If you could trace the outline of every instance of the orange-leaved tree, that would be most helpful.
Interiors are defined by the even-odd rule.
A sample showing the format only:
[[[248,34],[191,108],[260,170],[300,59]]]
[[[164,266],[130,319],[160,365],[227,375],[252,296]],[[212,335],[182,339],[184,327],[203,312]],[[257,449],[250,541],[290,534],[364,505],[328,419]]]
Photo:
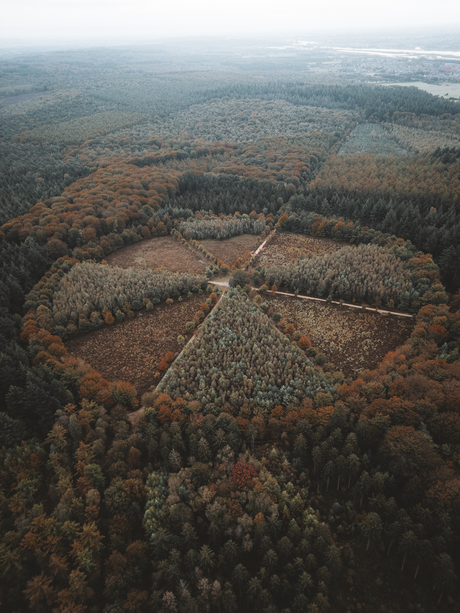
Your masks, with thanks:
[[[123,381],[119,381],[112,385],[111,389],[112,393],[112,398],[116,404],[120,404],[127,407],[132,405],[132,407],[136,406],[138,402],[136,398],[136,389],[131,383]]]

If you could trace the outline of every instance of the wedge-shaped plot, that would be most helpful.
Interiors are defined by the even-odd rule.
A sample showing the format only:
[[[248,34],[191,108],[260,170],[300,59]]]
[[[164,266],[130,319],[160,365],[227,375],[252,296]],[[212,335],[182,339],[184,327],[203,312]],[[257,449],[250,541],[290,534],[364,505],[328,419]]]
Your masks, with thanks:
[[[259,407],[262,412],[277,405],[298,404],[302,398],[315,395],[319,392],[333,392],[334,388],[328,381],[322,371],[316,368],[303,352],[276,329],[268,317],[249,301],[244,293],[232,289],[221,301],[211,315],[206,319],[195,340],[189,344],[168,372],[157,389],[174,398],[182,397],[187,400],[197,400],[208,406],[209,411],[218,410],[227,402],[236,407],[247,406],[253,408]]]

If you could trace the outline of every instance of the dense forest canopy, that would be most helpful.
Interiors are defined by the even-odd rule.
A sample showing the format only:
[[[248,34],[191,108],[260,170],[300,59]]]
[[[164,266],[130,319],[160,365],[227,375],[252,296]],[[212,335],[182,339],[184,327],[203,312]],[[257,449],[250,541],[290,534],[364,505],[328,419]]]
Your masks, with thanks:
[[[460,557],[460,102],[393,82],[420,80],[458,86],[458,64],[429,57],[412,63],[389,57],[350,56],[330,47],[215,41],[206,48],[179,41],[161,46],[45,52],[0,60],[0,609],[14,613],[234,612],[299,613],[371,611],[453,612],[458,609]],[[397,316],[408,323],[406,336],[374,367],[344,372],[345,326],[339,330],[326,358],[325,340],[313,343],[299,318],[289,319],[308,300],[340,322],[348,310],[373,315],[375,337]],[[138,389],[129,376],[146,343],[157,348],[146,387]],[[71,344],[84,339],[94,344],[93,358],[76,354]],[[280,260],[259,259],[268,248],[279,249]],[[105,357],[105,377],[97,367],[98,347]],[[316,339],[330,317],[315,320]],[[121,334],[137,321],[136,337]],[[361,351],[357,333],[350,344]],[[364,341],[372,351],[372,334]]]

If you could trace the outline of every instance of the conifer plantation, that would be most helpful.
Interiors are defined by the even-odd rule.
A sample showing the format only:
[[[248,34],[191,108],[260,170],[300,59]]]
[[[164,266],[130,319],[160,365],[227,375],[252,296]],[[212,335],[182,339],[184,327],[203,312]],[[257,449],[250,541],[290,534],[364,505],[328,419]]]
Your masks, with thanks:
[[[0,62],[0,494],[0,611],[15,613],[331,613],[385,612],[455,613],[460,603],[460,103],[413,87],[382,86],[392,69],[387,58],[353,60],[336,50],[294,48],[289,58],[273,45],[268,56],[248,42],[234,55],[214,50],[192,53],[166,42],[163,48],[103,48],[3,57]],[[90,349],[79,354],[74,348],[83,340]]]

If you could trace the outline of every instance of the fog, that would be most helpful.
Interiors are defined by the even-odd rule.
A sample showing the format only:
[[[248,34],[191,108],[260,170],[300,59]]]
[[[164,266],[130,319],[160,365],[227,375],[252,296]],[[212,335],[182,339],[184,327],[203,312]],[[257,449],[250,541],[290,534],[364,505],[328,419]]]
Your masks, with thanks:
[[[385,28],[410,29],[435,26],[460,27],[460,4],[449,0],[439,0],[435,3],[427,0],[389,0],[378,4],[356,0],[330,0],[326,2],[307,2],[303,0],[285,0],[277,3],[265,0],[235,0],[219,3],[206,0],[167,0],[163,3],[139,0],[36,0],[7,0],[1,9],[0,36],[2,47],[10,41],[26,43],[70,43],[78,41],[95,43],[150,42],[167,37],[200,36],[253,36],[265,34],[297,34],[334,31],[369,30]]]

